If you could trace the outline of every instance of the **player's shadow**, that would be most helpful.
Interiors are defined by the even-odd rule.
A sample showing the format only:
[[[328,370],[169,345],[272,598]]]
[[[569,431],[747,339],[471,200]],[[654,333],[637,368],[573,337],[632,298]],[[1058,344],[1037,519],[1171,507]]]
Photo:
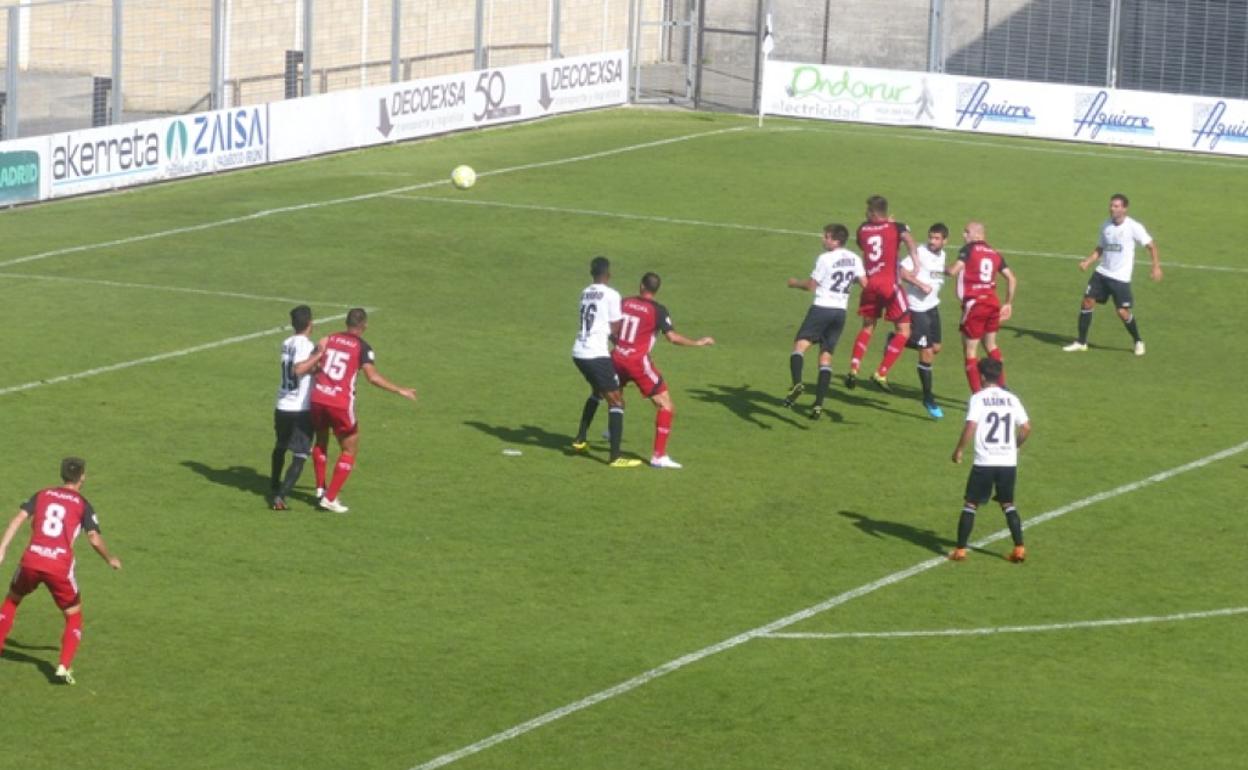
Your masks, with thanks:
[[[723,406],[741,419],[762,429],[769,430],[773,428],[772,422],[783,422],[803,430],[809,429],[809,425],[798,421],[791,416],[791,412],[783,406],[783,398],[750,388],[749,383],[741,386],[712,385],[707,388],[696,388],[686,391],[698,400]],[[843,416],[825,408],[825,414],[835,422],[843,422]]]
[[[869,408],[925,421],[932,421],[922,410],[921,401],[918,395],[918,391],[914,391],[913,403],[916,409],[907,411],[890,406],[888,401],[868,395],[872,391],[864,390],[866,386],[861,385],[852,392],[844,387],[835,387],[829,390],[829,399],[852,406]],[[909,388],[898,388],[894,386],[893,396],[907,397]],[[883,395],[880,391],[875,390],[876,394]]]
[[[956,546],[956,541],[942,537],[930,529],[921,529],[908,524],[880,519],[874,519],[864,514],[841,509],[838,514],[852,521],[854,526],[867,535],[878,538],[887,537],[908,541],[928,551],[943,555]]]
[[[1060,334],[1029,328],[1007,325],[1002,327],[1002,332],[1008,331],[1013,333],[1015,338],[1029,337],[1045,344],[1061,347],[1067,345],[1075,339],[1071,333]],[[1098,344],[1094,347],[1099,349],[1133,353],[1133,348],[1127,347]]]
[[[467,420],[464,424],[496,438],[506,444],[541,448],[559,451],[566,454],[574,453],[570,446],[573,438],[565,434],[554,433],[536,425],[522,425],[518,427],[491,425],[478,421]]]
[[[50,683],[59,683],[55,676],[56,667],[49,661],[26,654],[17,650],[42,651],[58,652],[58,647],[25,645],[11,638],[7,643],[4,650],[0,655],[1,658],[19,663],[25,663],[33,665],[41,672]]]
[[[231,487],[264,499],[270,494],[270,477],[249,466],[235,465],[223,468],[215,468],[194,460],[184,460],[181,465],[199,474],[214,484]],[[315,496],[295,490],[288,498],[316,504]],[[310,471],[310,462],[305,465],[305,472]]]

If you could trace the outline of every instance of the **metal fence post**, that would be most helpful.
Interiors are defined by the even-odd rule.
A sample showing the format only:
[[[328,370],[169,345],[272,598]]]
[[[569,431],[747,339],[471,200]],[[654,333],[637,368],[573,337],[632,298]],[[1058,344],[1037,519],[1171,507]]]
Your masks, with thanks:
[[[224,64],[223,59],[224,45],[223,0],[213,0],[212,7],[211,50],[210,75],[210,100],[209,105],[211,109],[220,109],[224,106],[223,101],[224,92],[223,79]]]
[[[20,49],[20,8],[15,5],[8,8],[7,31],[7,63],[6,70],[3,139],[12,139],[18,137],[18,76]]]
[[[944,35],[943,20],[944,0],[931,0],[929,16],[928,53],[928,71],[940,73],[944,71]]]
[[[114,0],[113,7],[112,74],[112,102],[110,114],[111,123],[115,125],[123,123],[123,97],[124,93],[123,78],[123,32],[124,0]]]
[[[486,68],[487,64],[487,59],[484,38],[484,22],[485,4],[484,0],[476,0],[475,7],[474,30],[474,69],[481,70]]]
[[[551,19],[550,42],[550,54],[551,58],[562,58],[560,43],[561,30],[560,26],[561,18],[561,0],[551,0]]]
[[[314,0],[304,0],[303,38],[303,96],[309,96],[314,94],[313,64],[314,60],[313,40],[314,34],[313,12]]]
[[[1118,88],[1118,65],[1121,31],[1121,0],[1111,0],[1109,15],[1106,72],[1106,86],[1112,88]]]
[[[391,27],[391,49],[390,78],[392,83],[400,81],[401,44],[402,40],[401,30],[402,16],[402,0],[392,0]]]

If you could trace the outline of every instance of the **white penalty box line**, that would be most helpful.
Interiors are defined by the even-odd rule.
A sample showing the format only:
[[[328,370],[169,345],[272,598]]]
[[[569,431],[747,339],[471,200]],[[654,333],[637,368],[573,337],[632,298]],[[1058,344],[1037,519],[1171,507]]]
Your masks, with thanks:
[[[1044,624],[952,629],[858,632],[780,632],[763,635],[759,638],[786,640],[884,639],[985,636],[1004,634],[1023,634],[1161,623],[1168,623],[1227,617],[1248,613],[1248,607],[1233,607],[1204,611],[1185,612],[1159,616],[1144,616]]]
[[[545,205],[486,200],[474,198],[451,198],[435,196],[406,194],[416,190],[390,193],[388,197],[410,201],[531,211],[545,213],[593,217],[682,226],[736,230],[776,235],[797,236],[813,238],[820,236],[818,232],[766,226],[662,216]],[[1248,268],[1239,267],[1162,262],[1162,267],[1233,273],[1248,273]],[[1002,253],[1070,261],[1085,258],[1080,255],[1053,252],[1031,251],[1003,248]]]
[[[926,560],[771,622],[674,659],[621,683],[545,713],[476,742],[418,765],[411,770],[434,770],[530,732],[556,721],[641,687],[659,678],[715,655],[734,649],[754,639],[769,637],[789,627],[881,589],[949,563],[947,556],[941,555]],[[1110,499],[1142,489],[1239,454],[1248,449],[1248,442],[1244,442],[1199,459],[1081,499],[1028,519],[1023,525],[1026,529]],[[971,544],[972,548],[981,548],[1008,537],[1009,529],[1002,529]]]

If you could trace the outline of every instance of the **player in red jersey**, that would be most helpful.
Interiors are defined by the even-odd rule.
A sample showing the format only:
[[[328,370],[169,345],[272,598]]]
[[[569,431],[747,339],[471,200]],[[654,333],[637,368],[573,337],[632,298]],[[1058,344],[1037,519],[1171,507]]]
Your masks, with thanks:
[[[909,255],[913,258],[917,253],[917,245],[905,224],[893,220],[888,213],[888,202],[883,196],[875,195],[867,199],[866,220],[857,230],[857,241],[862,254],[867,274],[867,287],[861,292],[858,313],[863,320],[863,326],[854,343],[849,372],[846,376],[846,386],[851,389],[856,386],[860,364],[866,353],[878,319],[882,316],[893,322],[896,330],[889,340],[882,362],[871,378],[883,391],[891,390],[886,379],[889,371],[904,350],[910,335],[910,315],[905,293],[900,284],[901,277],[921,288],[927,286],[910,271],[900,266],[898,257],[901,242],[905,244]]]
[[[957,259],[947,270],[948,274],[957,278],[957,293],[963,307],[960,329],[964,343],[967,380],[973,394],[981,389],[981,380],[978,365],[978,349],[981,338],[989,358],[1002,363],[1002,372],[999,382],[1002,387],[1006,384],[1002,355],[996,343],[996,334],[1002,322],[1010,318],[1017,285],[1017,279],[1000,254],[985,242],[985,226],[980,222],[970,221],[963,231],[964,244]],[[1007,280],[1007,298],[1003,305],[997,295],[995,276],[999,273]]]
[[[622,385],[630,381],[635,382],[643,396],[652,400],[657,410],[654,444],[650,465],[655,468],[678,469],[683,467],[667,455],[666,448],[674,412],[672,401],[666,382],[651,360],[650,353],[660,333],[674,344],[684,346],[706,346],[714,344],[714,338],[707,336],[692,340],[675,332],[668,310],[653,299],[661,285],[661,279],[656,273],[648,272],[642,277],[639,296],[625,298],[621,303],[622,320],[618,337],[612,353],[612,361]]]
[[[338,500],[338,496],[353,468],[359,444],[358,425],[355,414],[355,382],[357,373],[362,370],[369,383],[415,402],[416,390],[395,385],[378,372],[374,363],[374,350],[360,336],[367,328],[367,312],[362,308],[353,308],[348,312],[345,331],[329,335],[318,342],[317,349],[323,353],[314,381],[311,401],[312,423],[317,437],[312,454],[320,508],[344,514],[350,509]],[[328,438],[331,428],[337,438],[341,449],[329,487],[325,490]]]
[[[121,569],[121,561],[110,554],[100,534],[98,521],[91,504],[78,493],[85,479],[85,463],[81,458],[69,457],[61,461],[62,486],[43,489],[23,503],[0,539],[0,563],[21,525],[29,518],[33,518],[31,542],[23,554],[0,611],[0,652],[11,629],[18,606],[24,598],[42,584],[46,585],[65,617],[59,662],[55,675],[64,684],[75,684],[71,668],[82,634],[81,596],[75,579],[73,543],[81,530],[86,530],[88,539],[95,551],[115,570]]]

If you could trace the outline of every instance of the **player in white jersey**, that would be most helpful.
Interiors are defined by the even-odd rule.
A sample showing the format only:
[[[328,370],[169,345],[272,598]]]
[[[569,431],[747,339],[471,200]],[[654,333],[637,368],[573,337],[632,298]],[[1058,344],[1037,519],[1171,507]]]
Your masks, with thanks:
[[[1101,260],[1086,287],[1078,321],[1078,339],[1062,349],[1068,352],[1082,352],[1088,349],[1087,340],[1095,304],[1104,304],[1112,295],[1118,315],[1133,339],[1135,356],[1145,355],[1145,345],[1140,336],[1133,311],[1133,298],[1130,284],[1135,260],[1135,246],[1137,242],[1149,250],[1151,258],[1151,278],[1155,281],[1163,280],[1157,245],[1144,226],[1127,215],[1129,201],[1125,195],[1115,194],[1110,198],[1109,217],[1101,226],[1098,245],[1088,257],[1080,262],[1080,269],[1085,271],[1099,259]]]
[[[281,380],[278,390],[274,415],[275,443],[271,458],[271,509],[287,510],[285,499],[290,493],[298,479],[311,449],[312,435],[310,396],[312,373],[319,364],[322,354],[309,337],[312,327],[312,310],[306,305],[299,305],[290,311],[292,327],[295,333],[283,342],[281,352]],[[293,456],[284,478],[282,472],[285,454],[289,450]]]
[[[610,278],[610,264],[607,258],[598,255],[591,260],[590,269],[593,282],[581,292],[579,327],[572,351],[574,363],[591,387],[591,393],[585,403],[579,428],[571,446],[574,451],[583,452],[588,448],[587,434],[601,399],[606,399],[609,405],[608,434],[610,445],[610,467],[638,467],[642,460],[620,456],[623,423],[624,405],[620,382],[611,357],[611,343],[619,336],[622,319],[620,294],[608,285]]]
[[[953,463],[961,463],[965,446],[974,439],[974,463],[969,475],[957,532],[957,546],[949,555],[950,560],[961,561],[967,557],[968,542],[974,525],[977,507],[994,498],[1002,507],[1013,542],[1014,547],[1008,559],[1016,563],[1024,561],[1026,556],[1020,518],[1014,503],[1018,450],[1030,435],[1031,427],[1028,415],[1017,395],[1001,387],[1002,363],[987,357],[977,363],[983,386],[969,400],[965,426],[952,456]]]
[[[946,255],[944,249],[949,231],[944,223],[936,223],[929,227],[926,244],[918,247],[916,256],[907,256],[901,263],[903,280],[911,313],[911,332],[905,346],[918,350],[919,356],[917,370],[923,392],[923,403],[930,416],[937,420],[943,417],[943,411],[936,402],[933,391],[932,365],[936,354],[941,351],[942,331],[939,309],[939,292],[945,280]],[[916,281],[904,276],[907,271]]]
[[[804,389],[802,375],[805,352],[816,342],[820,343],[819,370],[815,401],[809,416],[814,420],[819,419],[832,376],[832,358],[834,349],[845,326],[850,289],[856,283],[863,287],[867,285],[865,268],[860,256],[844,248],[848,238],[848,230],[843,224],[828,224],[823,230],[823,244],[826,250],[818,257],[809,279],[788,278],[787,287],[815,292],[813,301],[796,335],[790,359],[791,386],[784,400],[784,406],[791,406]]]

